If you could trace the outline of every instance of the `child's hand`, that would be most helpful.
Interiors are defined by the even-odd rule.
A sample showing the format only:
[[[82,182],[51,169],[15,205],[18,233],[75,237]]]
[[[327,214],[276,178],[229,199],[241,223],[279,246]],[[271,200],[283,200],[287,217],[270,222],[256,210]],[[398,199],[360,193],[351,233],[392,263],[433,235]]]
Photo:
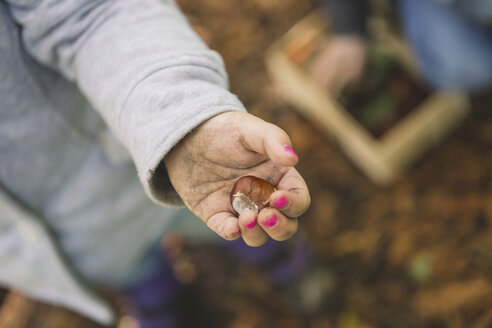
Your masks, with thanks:
[[[328,90],[334,95],[338,95],[343,88],[349,84],[358,82],[361,78],[363,74],[367,55],[367,45],[365,40],[357,36],[336,36],[332,38],[326,47],[317,58],[312,69],[313,78],[324,88]]]
[[[214,231],[222,237],[229,240],[236,239],[241,235],[246,243],[251,246],[260,246],[270,238],[281,241],[290,238],[298,229],[297,217],[306,211],[310,203],[309,191],[302,177],[293,167],[299,161],[291,146],[290,139],[283,130],[250,114],[238,112],[227,112],[211,118],[196,129],[173,149],[164,160],[172,183],[185,204]],[[230,202],[230,192],[236,180],[243,175],[253,175],[268,181],[278,189],[270,196],[270,204],[276,208],[269,207],[262,209],[258,215],[252,211],[245,211],[237,220]]]

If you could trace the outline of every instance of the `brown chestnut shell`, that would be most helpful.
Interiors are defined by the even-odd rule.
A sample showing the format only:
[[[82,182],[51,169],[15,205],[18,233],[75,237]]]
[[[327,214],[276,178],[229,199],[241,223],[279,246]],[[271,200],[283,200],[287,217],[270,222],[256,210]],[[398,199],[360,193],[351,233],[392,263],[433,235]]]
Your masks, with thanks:
[[[237,180],[232,189],[230,195],[230,201],[232,206],[237,213],[240,214],[247,209],[255,210],[258,214],[263,208],[268,206],[270,195],[276,190],[275,187],[268,182],[260,178],[253,176],[243,176]]]

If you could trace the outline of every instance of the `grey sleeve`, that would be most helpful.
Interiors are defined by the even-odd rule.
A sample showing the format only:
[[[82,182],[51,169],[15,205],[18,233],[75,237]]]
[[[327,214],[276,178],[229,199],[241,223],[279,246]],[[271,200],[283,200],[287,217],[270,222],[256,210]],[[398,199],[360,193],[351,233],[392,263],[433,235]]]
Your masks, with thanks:
[[[136,165],[139,177],[148,195],[155,201],[169,205],[180,204],[180,200],[169,181],[164,165],[159,165],[166,154],[196,126],[215,115],[227,111],[246,111],[239,100],[228,91],[228,81],[221,57],[209,49],[193,31],[186,20],[172,0],[7,0],[12,15],[21,27],[24,46],[33,58],[75,82],[131,154]]]
[[[369,7],[368,0],[321,0],[325,11],[331,21],[334,32],[338,34],[355,34],[363,37],[367,37],[367,19],[369,11]]]

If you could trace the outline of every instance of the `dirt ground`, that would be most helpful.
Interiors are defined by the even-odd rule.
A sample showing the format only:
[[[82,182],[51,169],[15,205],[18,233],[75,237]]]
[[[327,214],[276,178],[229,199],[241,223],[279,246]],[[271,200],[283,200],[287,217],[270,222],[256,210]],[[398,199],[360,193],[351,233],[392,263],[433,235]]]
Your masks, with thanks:
[[[195,297],[199,327],[263,328],[328,327],[352,328],[385,327],[464,327],[481,328],[492,327],[492,96],[474,96],[472,113],[460,127],[439,146],[429,152],[392,186],[386,188],[376,187],[350,162],[318,127],[297,114],[294,108],[279,98],[266,73],[263,55],[268,46],[277,39],[291,26],[312,9],[312,3],[300,0],[178,0],[180,5],[199,34],[224,57],[230,77],[231,87],[252,113],[278,125],[287,131],[300,158],[298,168],[308,183],[312,197],[312,207],[301,219],[301,227],[308,240],[329,284],[322,310],[309,315],[286,306],[282,294],[269,285],[260,271],[229,258],[219,246],[173,243],[174,256],[179,273]],[[32,302],[33,306],[18,315],[33,314],[33,319],[23,327],[76,327],[75,322],[83,322],[79,327],[99,327],[59,308]],[[68,317],[58,326],[54,324],[42,326],[47,314]]]

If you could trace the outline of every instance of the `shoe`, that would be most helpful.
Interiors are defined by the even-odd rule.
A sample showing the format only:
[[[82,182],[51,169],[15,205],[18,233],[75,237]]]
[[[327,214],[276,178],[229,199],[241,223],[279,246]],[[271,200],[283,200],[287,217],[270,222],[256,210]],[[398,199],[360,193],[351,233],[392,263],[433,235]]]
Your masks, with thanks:
[[[157,269],[145,277],[134,283],[129,287],[125,289],[125,294],[133,310],[135,318],[138,323],[140,328],[173,328],[184,327],[183,322],[183,287],[175,278],[174,273],[168,260],[162,255]]]
[[[262,246],[256,248],[247,246],[242,240],[237,240],[230,243],[228,249],[239,261],[243,261],[258,268],[266,277],[269,283],[281,298],[285,308],[306,316],[311,316],[322,312],[325,306],[335,293],[337,285],[334,276],[329,269],[316,261],[306,241],[301,236],[285,242],[278,242],[270,240]]]

